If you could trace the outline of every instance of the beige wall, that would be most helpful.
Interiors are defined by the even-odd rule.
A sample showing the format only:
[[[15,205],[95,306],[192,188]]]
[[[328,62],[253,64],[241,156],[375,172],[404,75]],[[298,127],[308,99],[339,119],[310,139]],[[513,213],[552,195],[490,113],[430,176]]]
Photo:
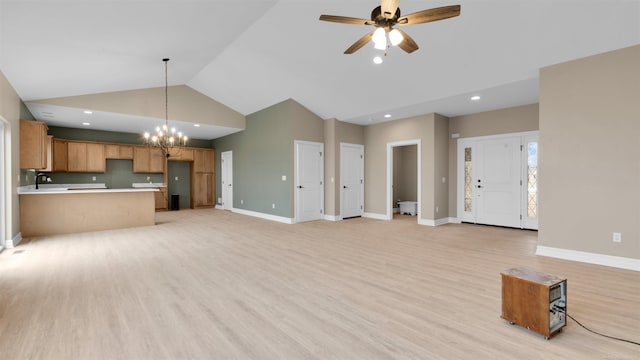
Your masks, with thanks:
[[[19,134],[20,100],[17,94],[2,72],[0,70],[0,116],[6,121],[5,126],[5,139],[4,137],[5,148],[1,150],[4,158],[6,172],[4,180],[5,184],[6,201],[7,205],[5,218],[6,228],[1,236],[3,240],[11,240],[20,233],[19,204],[17,190],[20,171],[19,166]]]
[[[440,153],[442,146],[437,146],[442,142],[447,142],[447,138],[439,138],[446,136],[439,128],[445,126],[446,118],[436,114],[428,114],[410,118],[368,126],[364,128],[365,140],[365,212],[380,215],[387,215],[387,143],[411,140],[421,140],[421,146],[421,195],[420,201],[421,220],[431,221],[436,220],[435,208],[443,206],[436,202],[436,194],[435,180],[439,175],[442,166],[438,161],[448,162],[448,153]],[[443,197],[448,197],[445,190]]]
[[[164,87],[133,90],[39,100],[33,102],[68,107],[90,109],[100,111],[148,117],[164,118]],[[245,129],[245,117],[241,114],[185,85],[169,86],[169,117],[174,120],[241,129]]]
[[[457,181],[457,139],[451,137],[454,134],[458,134],[459,138],[463,138],[504,134],[539,130],[539,108],[538,104],[527,105],[491,111],[449,118],[448,151],[449,155],[448,162],[448,177],[447,182],[449,198],[448,199],[448,211],[449,217],[457,217],[457,191],[456,187]]]
[[[632,47],[543,68],[540,77],[540,127],[539,178],[540,190],[539,245],[549,247],[575,250],[600,254],[640,259],[640,163],[639,159],[640,133],[640,46]],[[622,243],[612,243],[612,232],[622,232]]]

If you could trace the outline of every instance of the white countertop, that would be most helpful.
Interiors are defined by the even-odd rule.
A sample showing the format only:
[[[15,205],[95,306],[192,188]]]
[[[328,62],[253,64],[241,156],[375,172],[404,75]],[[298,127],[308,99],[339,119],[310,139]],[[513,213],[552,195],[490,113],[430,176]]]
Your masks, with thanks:
[[[100,184],[93,183],[89,184],[43,184],[39,185],[39,189],[35,189],[35,185],[19,187],[17,192],[19,195],[34,194],[72,194],[95,193],[105,193],[128,192],[147,192],[158,191],[157,187],[130,188],[114,189],[107,189],[105,184]]]
[[[167,187],[166,184],[162,183],[133,183],[132,186],[134,188],[165,188]]]

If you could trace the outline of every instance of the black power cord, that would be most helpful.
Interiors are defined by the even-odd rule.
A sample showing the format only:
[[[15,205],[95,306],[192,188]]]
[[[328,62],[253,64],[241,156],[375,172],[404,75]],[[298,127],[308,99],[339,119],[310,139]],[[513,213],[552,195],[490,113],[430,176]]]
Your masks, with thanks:
[[[611,339],[629,343],[640,346],[640,342],[624,339],[607,335],[594,331],[588,328],[582,324],[577,320],[567,313],[565,313],[566,316],[570,318],[580,326],[586,330],[597,335],[598,335]]]

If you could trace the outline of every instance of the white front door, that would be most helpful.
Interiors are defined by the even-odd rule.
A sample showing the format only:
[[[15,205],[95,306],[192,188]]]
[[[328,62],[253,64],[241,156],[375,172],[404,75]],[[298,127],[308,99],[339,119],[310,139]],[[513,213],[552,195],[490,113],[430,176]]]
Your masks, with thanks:
[[[233,210],[233,174],[232,151],[226,151],[221,153],[221,174],[222,196],[222,206],[224,210]]]
[[[324,174],[324,160],[323,153],[324,145],[320,143],[301,141],[295,141],[295,157],[296,173],[295,186],[296,222],[316,220],[322,219],[324,216],[323,204],[324,206],[324,186],[323,182]]]
[[[475,179],[477,205],[476,222],[482,224],[487,224],[514,227],[520,227],[520,205],[521,157],[520,148],[521,142],[520,137],[508,137],[496,139],[483,140],[476,142],[477,156]]]
[[[537,154],[538,132],[523,133],[462,139],[458,139],[458,216],[461,221],[483,224],[532,229],[537,229]]]
[[[340,198],[341,212],[342,219],[348,218],[362,216],[364,207],[363,201],[364,197],[364,145],[340,143],[340,184],[341,194]]]

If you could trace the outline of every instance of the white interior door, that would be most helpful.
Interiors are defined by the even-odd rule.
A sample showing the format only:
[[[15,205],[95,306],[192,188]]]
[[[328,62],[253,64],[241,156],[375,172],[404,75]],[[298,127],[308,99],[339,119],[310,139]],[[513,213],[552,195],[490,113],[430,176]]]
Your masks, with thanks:
[[[477,161],[477,167],[475,179],[477,205],[476,222],[482,224],[487,224],[514,227],[521,227],[520,209],[521,187],[521,137],[506,137],[502,138],[478,141],[476,145]]]
[[[296,198],[296,221],[299,222],[323,219],[324,215],[323,207],[324,203],[324,187],[323,183],[324,173],[323,143],[319,143],[302,141],[295,141],[296,167],[295,192]]]
[[[232,151],[221,152],[221,170],[222,200],[222,205],[224,210],[233,210],[233,162]]]
[[[341,192],[340,196],[341,214],[342,219],[347,218],[362,216],[364,207],[364,145],[340,143],[340,186]]]

